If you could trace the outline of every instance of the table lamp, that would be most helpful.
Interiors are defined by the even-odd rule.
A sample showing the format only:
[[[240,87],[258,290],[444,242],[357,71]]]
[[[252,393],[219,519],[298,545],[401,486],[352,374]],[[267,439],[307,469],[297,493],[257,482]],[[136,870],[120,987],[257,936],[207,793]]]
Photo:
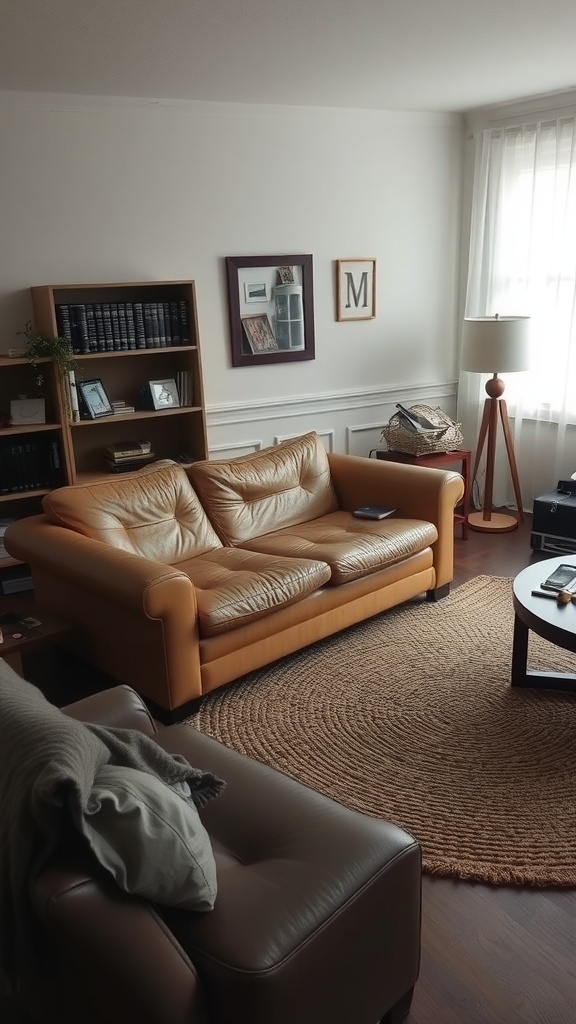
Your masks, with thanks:
[[[483,506],[482,512],[471,513],[468,522],[470,529],[482,532],[502,533],[514,530],[523,519],[522,500],[515,456],[506,403],[502,396],[506,387],[497,373],[526,371],[529,367],[528,316],[497,316],[490,317],[465,318],[463,323],[461,368],[467,372],[491,373],[492,377],[486,382],[485,389],[488,396],[485,400],[472,477],[474,482],[485,444],[487,441],[486,473]],[[498,416],[501,422],[517,508],[517,517],[494,512],[492,507]]]

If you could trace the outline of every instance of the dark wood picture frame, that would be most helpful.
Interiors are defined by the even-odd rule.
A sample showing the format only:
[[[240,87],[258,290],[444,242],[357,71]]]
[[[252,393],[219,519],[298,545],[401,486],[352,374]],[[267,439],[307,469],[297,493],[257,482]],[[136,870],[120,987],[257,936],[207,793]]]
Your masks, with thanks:
[[[114,411],[106,390],[101,379],[97,378],[88,380],[78,380],[76,386],[83,403],[84,409],[84,418],[95,419],[107,416],[113,415]]]
[[[313,285],[313,258],[311,254],[226,257],[226,267],[229,309],[232,362],[233,367],[258,365],[315,359]],[[255,350],[254,340],[249,339],[256,321],[268,317],[276,345]],[[271,285],[266,289],[262,304],[255,304],[253,300],[246,306],[244,285],[252,281],[260,285]],[[282,309],[290,310],[285,321],[280,316]]]

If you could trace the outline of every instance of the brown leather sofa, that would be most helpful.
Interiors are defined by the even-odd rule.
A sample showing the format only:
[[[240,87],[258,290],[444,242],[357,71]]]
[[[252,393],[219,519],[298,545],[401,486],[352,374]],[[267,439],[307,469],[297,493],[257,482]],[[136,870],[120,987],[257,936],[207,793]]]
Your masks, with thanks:
[[[175,463],[156,463],[138,473],[54,490],[43,501],[44,515],[22,519],[9,526],[4,537],[8,552],[31,566],[37,604],[73,624],[77,652],[118,681],[135,687],[164,719],[185,715],[186,705],[218,687],[331,634],[426,592],[431,600],[448,591],[453,572],[453,509],[464,493],[460,474],[326,452],[315,433],[254,454],[233,460],[197,462],[186,470]],[[377,522],[353,517],[352,512],[361,505],[395,506],[395,515]]]
[[[216,857],[219,890],[212,912],[165,911],[124,893],[91,862],[65,848],[43,869],[31,892],[35,912],[44,930],[45,964],[28,982],[26,1002],[32,1021],[53,1024],[329,1024],[396,1024],[406,1016],[419,970],[421,873],[420,848],[414,839],[398,827],[345,808],[276,771],[227,748],[186,725],[174,725],[157,731],[141,700],[132,689],[121,686],[70,705],[65,712],[82,721],[140,730],[153,737],[168,752],[182,754],[192,765],[215,773],[226,781],[226,789],[200,811]]]

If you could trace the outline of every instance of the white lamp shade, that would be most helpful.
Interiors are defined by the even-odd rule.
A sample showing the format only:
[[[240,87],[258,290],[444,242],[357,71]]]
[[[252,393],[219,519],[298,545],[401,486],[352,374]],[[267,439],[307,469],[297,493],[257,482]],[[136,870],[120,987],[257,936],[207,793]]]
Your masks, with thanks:
[[[518,316],[465,318],[463,323],[461,368],[466,371],[484,373],[497,373],[525,371],[530,368],[528,326],[530,317]]]

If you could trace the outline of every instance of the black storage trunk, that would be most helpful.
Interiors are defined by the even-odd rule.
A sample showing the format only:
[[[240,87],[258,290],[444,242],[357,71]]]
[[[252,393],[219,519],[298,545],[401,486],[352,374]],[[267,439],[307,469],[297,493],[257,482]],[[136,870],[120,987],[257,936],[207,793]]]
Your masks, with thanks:
[[[560,481],[555,490],[534,500],[533,509],[533,524],[531,538],[531,547],[536,550],[548,551],[552,553],[576,552],[576,480]]]

